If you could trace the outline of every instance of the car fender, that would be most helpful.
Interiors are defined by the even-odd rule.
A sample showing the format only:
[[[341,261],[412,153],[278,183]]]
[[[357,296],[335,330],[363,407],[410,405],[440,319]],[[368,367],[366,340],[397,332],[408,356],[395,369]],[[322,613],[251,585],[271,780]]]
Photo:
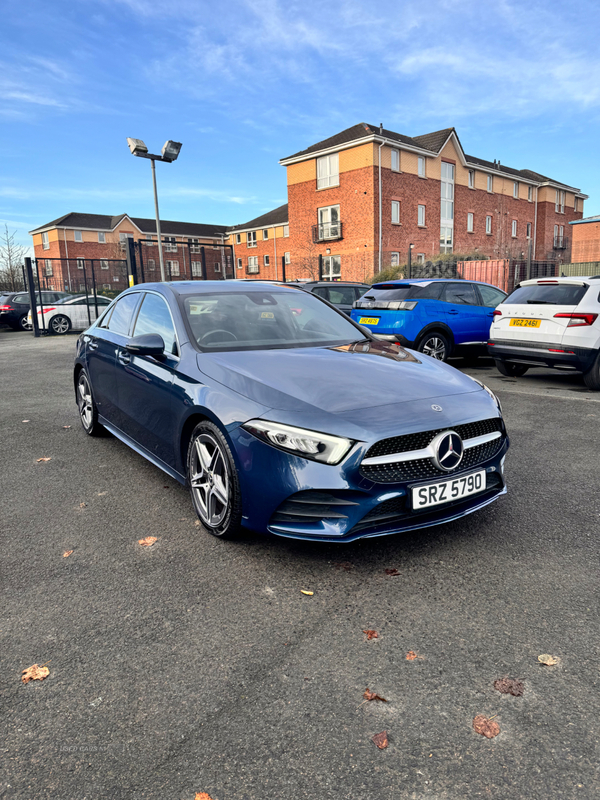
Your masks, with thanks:
[[[453,333],[450,327],[446,323],[439,321],[432,322],[423,327],[419,333],[415,338],[415,345],[427,334],[435,330],[442,332],[447,336],[452,349],[454,348],[455,342]]]

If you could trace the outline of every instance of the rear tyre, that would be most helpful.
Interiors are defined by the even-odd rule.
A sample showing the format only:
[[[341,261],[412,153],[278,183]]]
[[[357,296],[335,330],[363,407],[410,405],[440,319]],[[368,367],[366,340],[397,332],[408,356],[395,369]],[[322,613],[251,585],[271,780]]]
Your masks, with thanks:
[[[67,334],[71,327],[71,322],[69,318],[60,314],[55,316],[51,319],[49,324],[50,332],[55,335],[62,335]]]
[[[98,421],[98,413],[97,408],[93,399],[89,378],[85,370],[82,369],[77,380],[77,403],[81,422],[85,432],[91,436],[100,436],[104,434],[104,429]]]
[[[432,331],[424,335],[419,341],[417,345],[417,350],[440,361],[446,361],[450,354],[450,344],[448,338],[440,332],[436,331]]]
[[[524,365],[515,364],[498,360],[496,360],[495,363],[498,370],[501,374],[510,377],[521,377],[528,371],[529,367]]]
[[[242,504],[238,473],[228,442],[217,426],[207,420],[197,425],[192,434],[188,448],[187,463],[188,483],[195,511],[206,530],[218,539],[235,539],[240,534]]]
[[[589,389],[596,391],[600,391],[600,352],[596,358],[592,367],[584,375],[584,382]]]

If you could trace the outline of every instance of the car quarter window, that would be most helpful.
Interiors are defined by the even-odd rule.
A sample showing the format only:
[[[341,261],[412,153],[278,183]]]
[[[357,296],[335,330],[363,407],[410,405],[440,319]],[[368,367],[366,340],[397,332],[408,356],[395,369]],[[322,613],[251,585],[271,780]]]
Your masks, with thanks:
[[[494,308],[502,302],[506,296],[504,292],[494,287],[479,283],[478,288],[483,300],[483,305],[487,307],[494,307]]]
[[[112,332],[127,336],[130,328],[132,316],[139,299],[139,292],[128,294],[118,300],[114,307],[112,312],[108,318],[106,324],[101,325]]]
[[[313,293],[322,298],[327,299],[328,299],[328,287],[324,287],[322,286],[320,287],[315,287],[312,291]]]
[[[174,355],[178,355],[176,335],[169,309],[165,300],[156,294],[146,293],[142,302],[133,333],[134,336],[153,333],[161,336],[165,344],[165,352]]]
[[[444,298],[446,302],[455,304],[478,305],[478,300],[474,288],[471,283],[460,283],[450,283],[446,284]]]

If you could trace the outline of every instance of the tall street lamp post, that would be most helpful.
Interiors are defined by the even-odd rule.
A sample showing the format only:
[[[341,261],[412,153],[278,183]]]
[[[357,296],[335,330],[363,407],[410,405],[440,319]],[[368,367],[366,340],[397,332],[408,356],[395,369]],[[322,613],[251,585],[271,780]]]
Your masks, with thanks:
[[[155,161],[162,161],[170,163],[176,160],[179,154],[182,144],[171,140],[167,141],[163,147],[160,155],[150,154],[146,145],[142,140],[127,137],[127,142],[132,155],[152,160],[151,162],[155,207],[155,211],[160,269],[162,282],[166,281],[163,255],[157,189],[155,169]]]

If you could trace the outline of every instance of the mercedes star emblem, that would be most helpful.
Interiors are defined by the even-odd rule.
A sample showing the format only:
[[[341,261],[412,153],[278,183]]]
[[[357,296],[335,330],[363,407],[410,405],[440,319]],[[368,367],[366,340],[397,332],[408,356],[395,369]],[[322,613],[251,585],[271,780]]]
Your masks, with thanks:
[[[452,431],[444,431],[436,436],[430,444],[434,452],[434,463],[440,469],[446,471],[452,471],[461,463],[464,452],[464,448],[462,440],[456,432]]]
[[[442,407],[436,404],[433,404],[431,407],[433,411],[439,412],[443,411]]]

